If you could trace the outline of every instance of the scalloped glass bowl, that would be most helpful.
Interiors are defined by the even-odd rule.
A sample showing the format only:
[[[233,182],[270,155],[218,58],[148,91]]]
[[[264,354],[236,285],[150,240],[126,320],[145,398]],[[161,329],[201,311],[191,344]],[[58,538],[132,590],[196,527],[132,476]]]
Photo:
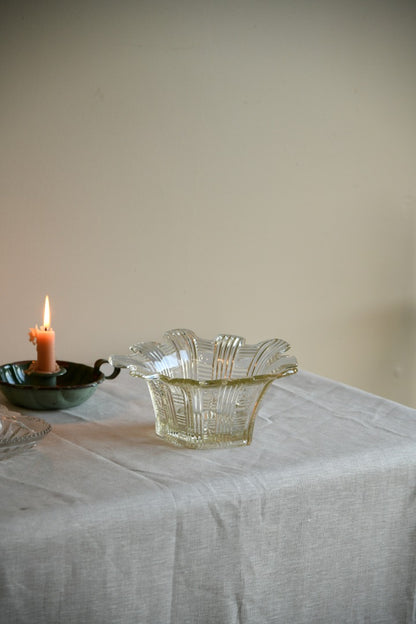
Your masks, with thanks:
[[[191,448],[216,448],[249,445],[252,439],[255,418],[262,398],[270,384],[277,379],[297,372],[296,357],[285,355],[290,348],[288,343],[280,339],[271,339],[252,345],[246,345],[243,337],[222,334],[211,340],[199,338],[189,329],[176,329],[165,332],[163,343],[143,342],[130,346],[131,355],[123,356],[113,355],[108,359],[113,366],[128,369],[131,375],[143,379],[147,382],[154,409],[156,421],[155,429],[158,436],[175,445]]]
[[[11,412],[5,405],[0,405],[0,460],[6,459],[33,447],[51,431],[51,425],[42,419],[29,415],[24,415],[17,412]]]

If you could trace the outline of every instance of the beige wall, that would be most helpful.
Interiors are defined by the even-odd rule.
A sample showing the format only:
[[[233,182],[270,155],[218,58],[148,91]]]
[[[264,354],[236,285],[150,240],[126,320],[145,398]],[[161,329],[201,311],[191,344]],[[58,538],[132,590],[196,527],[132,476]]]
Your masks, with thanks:
[[[253,342],[275,335],[289,339],[302,367],[416,407],[415,233],[416,211],[416,4],[410,1],[184,0],[49,2],[4,2],[0,22],[0,172],[1,176],[0,267],[2,300],[0,308],[0,349],[2,362],[34,357],[34,350],[27,339],[27,328],[42,319],[43,296],[49,293],[59,358],[90,363],[113,352],[125,352],[133,341],[160,337],[165,329],[188,326],[207,338],[223,331],[244,335]]]

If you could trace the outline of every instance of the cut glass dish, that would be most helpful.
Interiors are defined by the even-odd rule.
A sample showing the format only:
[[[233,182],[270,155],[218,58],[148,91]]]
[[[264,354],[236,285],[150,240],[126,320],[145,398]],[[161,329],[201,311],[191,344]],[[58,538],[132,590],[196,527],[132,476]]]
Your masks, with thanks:
[[[286,354],[290,347],[286,341],[279,339],[271,339],[252,345],[245,344],[245,339],[235,335],[222,334],[213,339],[199,338],[193,331],[185,329],[174,329],[164,333],[164,342],[142,342],[130,346],[130,355],[113,355],[108,359],[113,366],[128,369],[131,375],[143,379],[147,382],[155,414],[157,435],[173,444],[190,448],[214,448],[249,445],[252,439],[255,418],[261,401],[268,387],[274,380],[297,372],[297,359]]]
[[[51,425],[39,418],[32,416],[9,411],[5,406],[0,405],[0,460],[6,459],[32,447],[47,435],[51,429]]]

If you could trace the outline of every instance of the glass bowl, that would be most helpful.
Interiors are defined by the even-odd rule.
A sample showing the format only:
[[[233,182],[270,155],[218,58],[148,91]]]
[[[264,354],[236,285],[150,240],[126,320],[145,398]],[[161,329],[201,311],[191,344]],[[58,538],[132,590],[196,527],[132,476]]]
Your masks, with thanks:
[[[158,436],[173,444],[190,448],[215,448],[250,445],[252,438],[255,418],[261,401],[268,387],[274,380],[297,372],[297,362],[295,357],[286,355],[290,347],[286,341],[279,339],[271,339],[252,345],[246,345],[244,337],[222,334],[211,340],[200,338],[191,330],[175,329],[166,332],[162,343],[144,342],[130,346],[131,356],[110,355],[109,360],[114,367],[128,369],[131,375],[143,379],[147,382],[154,409],[156,421],[155,429]]]
[[[51,425],[42,419],[29,415],[25,415],[15,412],[10,411],[6,406],[0,404],[0,460],[6,459],[33,447],[51,431]]]

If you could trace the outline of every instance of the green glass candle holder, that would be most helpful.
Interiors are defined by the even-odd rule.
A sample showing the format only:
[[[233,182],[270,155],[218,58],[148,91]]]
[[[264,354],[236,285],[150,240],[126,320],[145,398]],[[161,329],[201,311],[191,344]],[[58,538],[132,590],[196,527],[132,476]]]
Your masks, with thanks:
[[[98,386],[106,379],[115,379],[121,370],[115,366],[111,375],[105,375],[99,368],[104,364],[108,364],[108,360],[98,359],[92,367],[84,364],[64,361],[57,361],[60,368],[57,372],[49,373],[32,372],[28,375],[26,372],[32,361],[22,361],[0,365],[0,388],[7,400],[14,405],[34,410],[59,410],[76,406],[87,400],[95,391]]]

